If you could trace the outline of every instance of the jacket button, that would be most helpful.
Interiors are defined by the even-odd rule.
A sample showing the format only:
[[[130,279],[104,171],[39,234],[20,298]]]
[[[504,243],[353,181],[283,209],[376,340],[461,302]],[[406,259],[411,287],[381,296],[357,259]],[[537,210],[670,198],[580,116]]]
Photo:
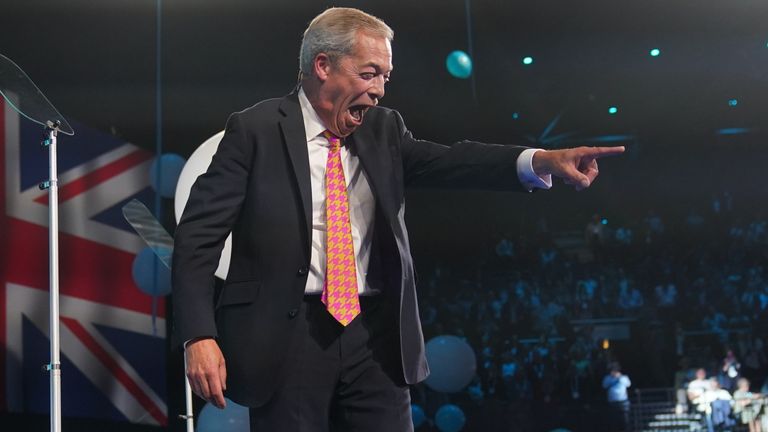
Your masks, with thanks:
[[[304,266],[305,267],[300,267],[297,272],[299,274],[297,275],[303,276],[307,274],[308,274],[308,267]]]
[[[298,309],[293,309],[288,312],[289,319],[290,318],[294,318],[296,317],[298,313]]]

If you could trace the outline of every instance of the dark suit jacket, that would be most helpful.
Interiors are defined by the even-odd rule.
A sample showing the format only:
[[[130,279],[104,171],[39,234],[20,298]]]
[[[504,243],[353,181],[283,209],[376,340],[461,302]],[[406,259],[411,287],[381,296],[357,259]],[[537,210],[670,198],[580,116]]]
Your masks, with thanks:
[[[177,344],[199,336],[215,336],[224,354],[228,372],[227,397],[246,406],[259,406],[266,402],[280,382],[282,361],[292,339],[297,313],[303,298],[310,259],[311,225],[311,187],[307,145],[297,93],[283,98],[265,101],[229,117],[225,134],[208,170],[194,185],[176,233],[173,260],[173,288],[174,338]],[[460,142],[450,147],[414,139],[397,111],[379,107],[368,110],[363,123],[344,143],[357,154],[373,191],[377,206],[368,282],[400,305],[399,324],[403,380],[410,385],[425,379],[429,372],[424,353],[423,337],[418,312],[413,265],[404,218],[404,188],[408,185],[506,190],[520,189],[515,162],[523,147]],[[224,241],[231,230],[233,237],[232,257],[227,280],[214,307],[214,274]]]

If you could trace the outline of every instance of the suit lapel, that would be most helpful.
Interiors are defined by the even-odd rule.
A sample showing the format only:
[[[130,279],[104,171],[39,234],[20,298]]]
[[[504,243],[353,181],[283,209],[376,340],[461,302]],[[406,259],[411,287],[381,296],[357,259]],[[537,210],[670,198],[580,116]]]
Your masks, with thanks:
[[[305,217],[305,226],[307,238],[311,238],[311,219],[312,213],[311,184],[307,144],[302,115],[297,93],[294,92],[282,99],[280,110],[284,116],[279,122],[288,154],[293,168],[301,198]]]

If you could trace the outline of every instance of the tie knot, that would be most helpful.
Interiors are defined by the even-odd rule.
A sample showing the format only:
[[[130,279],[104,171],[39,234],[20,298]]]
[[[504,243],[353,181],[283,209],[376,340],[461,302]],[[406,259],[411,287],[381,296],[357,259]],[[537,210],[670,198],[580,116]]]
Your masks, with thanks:
[[[334,134],[327,130],[326,129],[323,133],[323,134],[327,139],[333,151],[340,147],[340,138],[334,135]]]

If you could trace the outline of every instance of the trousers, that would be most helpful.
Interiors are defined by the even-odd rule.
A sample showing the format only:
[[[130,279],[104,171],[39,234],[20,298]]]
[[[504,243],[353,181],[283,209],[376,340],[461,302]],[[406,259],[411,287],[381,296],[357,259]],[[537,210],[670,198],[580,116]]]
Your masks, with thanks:
[[[361,313],[345,327],[338,323],[327,311],[319,295],[306,295],[299,312],[296,332],[284,365],[284,375],[282,383],[269,401],[263,406],[250,409],[251,432],[363,432],[413,432],[409,387],[403,382],[399,348],[398,309],[382,295],[360,297]]]

